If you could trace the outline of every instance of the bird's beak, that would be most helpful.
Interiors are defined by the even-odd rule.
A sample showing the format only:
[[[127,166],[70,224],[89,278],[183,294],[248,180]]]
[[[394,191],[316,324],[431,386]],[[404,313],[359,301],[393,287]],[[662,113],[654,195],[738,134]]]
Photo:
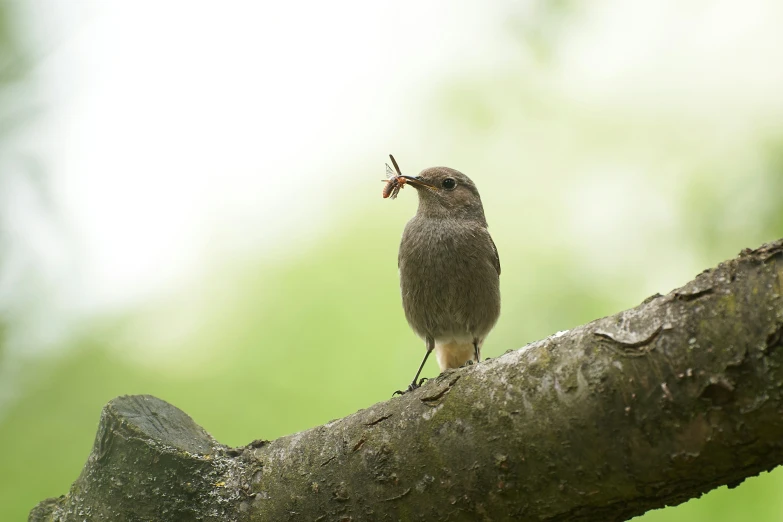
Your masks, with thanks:
[[[437,187],[421,179],[420,177],[402,176],[406,180],[406,184],[410,184],[412,186],[417,189],[424,188],[433,192],[437,191]]]

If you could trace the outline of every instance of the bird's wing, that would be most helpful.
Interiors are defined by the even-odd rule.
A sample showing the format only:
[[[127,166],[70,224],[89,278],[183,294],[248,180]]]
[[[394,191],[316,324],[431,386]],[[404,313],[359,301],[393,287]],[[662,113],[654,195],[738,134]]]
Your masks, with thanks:
[[[497,272],[499,276],[501,272],[501,268],[498,251],[494,242],[491,237],[492,236],[488,234],[494,255],[493,263],[497,271]]]

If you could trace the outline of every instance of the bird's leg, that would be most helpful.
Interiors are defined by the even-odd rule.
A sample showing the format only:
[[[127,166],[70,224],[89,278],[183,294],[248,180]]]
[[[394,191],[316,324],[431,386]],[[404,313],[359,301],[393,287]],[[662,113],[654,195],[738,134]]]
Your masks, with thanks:
[[[480,362],[480,355],[479,340],[475,338],[473,342],[474,350],[475,363],[473,359],[469,359],[459,368],[464,368]]]
[[[427,378],[423,378],[417,383],[420,374],[430,354],[434,348],[434,339],[430,337],[426,337],[426,352],[423,360],[413,380],[409,385],[405,391],[399,390],[395,391],[393,396],[399,394],[401,395],[407,392],[412,391],[420,387]]]

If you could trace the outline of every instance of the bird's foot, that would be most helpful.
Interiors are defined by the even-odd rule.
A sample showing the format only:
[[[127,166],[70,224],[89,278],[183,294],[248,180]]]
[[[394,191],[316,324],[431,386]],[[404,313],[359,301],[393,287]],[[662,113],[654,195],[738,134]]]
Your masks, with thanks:
[[[395,391],[392,396],[393,397],[398,394],[401,395],[419,388],[427,380],[426,376],[425,378],[421,378],[418,383],[418,384],[414,381],[409,384],[405,391],[399,390]]]
[[[467,361],[459,368],[464,368],[475,364],[479,364],[476,362],[475,363],[472,359]]]

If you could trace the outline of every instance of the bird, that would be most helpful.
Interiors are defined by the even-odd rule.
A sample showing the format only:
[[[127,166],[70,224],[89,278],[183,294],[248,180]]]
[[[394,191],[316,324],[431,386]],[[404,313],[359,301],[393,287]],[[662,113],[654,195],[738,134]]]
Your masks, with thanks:
[[[483,343],[499,318],[501,301],[499,278],[501,269],[498,251],[490,234],[478,189],[471,179],[460,171],[446,167],[432,167],[422,171],[415,177],[401,176],[406,184],[415,188],[418,196],[418,210],[405,227],[399,248],[398,265],[403,309],[409,326],[425,343],[426,353],[413,380],[405,391],[399,390],[394,394],[401,394],[417,389],[424,381],[418,379],[430,354],[434,351],[441,372],[479,362]]]

